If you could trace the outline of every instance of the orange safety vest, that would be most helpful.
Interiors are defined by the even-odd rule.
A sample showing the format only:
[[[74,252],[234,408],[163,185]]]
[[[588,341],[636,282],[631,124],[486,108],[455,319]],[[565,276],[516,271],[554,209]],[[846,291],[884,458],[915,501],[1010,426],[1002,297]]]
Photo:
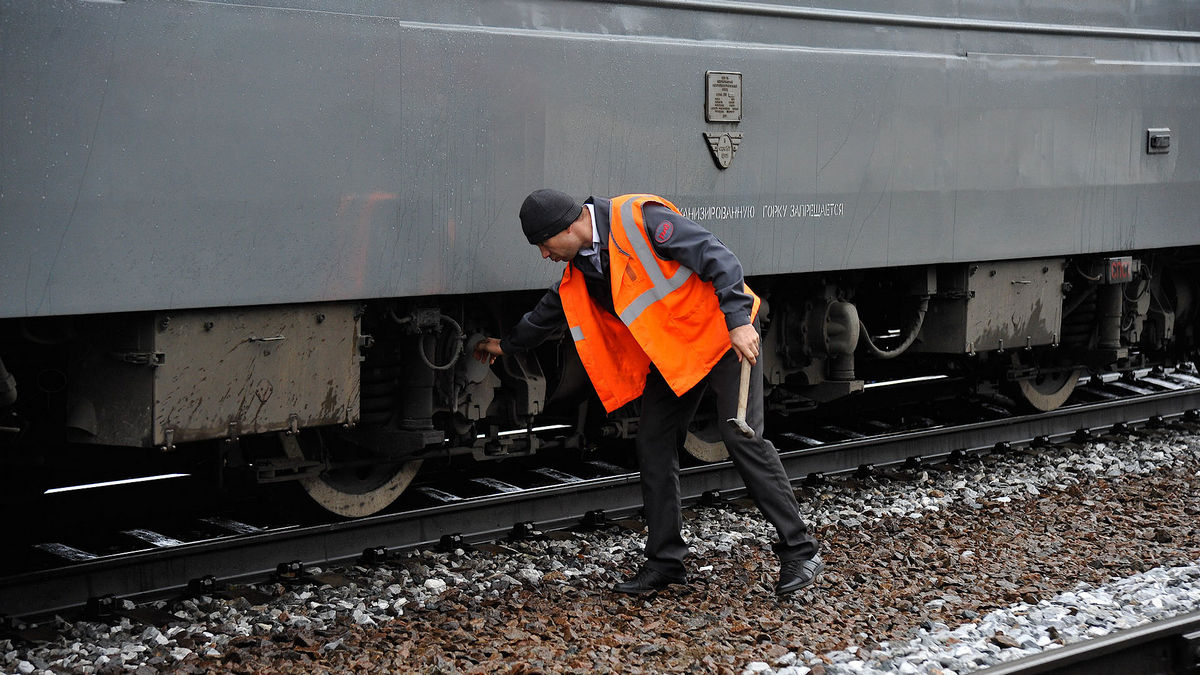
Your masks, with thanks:
[[[641,395],[652,362],[675,393],[680,396],[698,384],[731,346],[729,333],[712,283],[701,280],[691,269],[656,256],[644,225],[643,207],[647,203],[659,203],[678,213],[678,207],[660,197],[642,194],[618,196],[611,201],[611,228],[608,241],[611,285],[616,316],[597,306],[588,293],[583,275],[568,264],[558,288],[564,311],[579,357],[605,407],[610,412]],[[751,321],[756,317],[761,301],[746,285],[742,288],[753,297]]]

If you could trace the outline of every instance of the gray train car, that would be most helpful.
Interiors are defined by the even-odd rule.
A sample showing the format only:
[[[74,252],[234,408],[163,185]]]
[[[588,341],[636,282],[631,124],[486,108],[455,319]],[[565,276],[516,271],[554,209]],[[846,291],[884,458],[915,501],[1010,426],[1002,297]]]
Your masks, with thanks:
[[[1191,354],[1196,346],[1197,249],[1200,236],[1200,15],[1187,0],[1047,2],[920,0],[881,10],[877,3],[694,0],[465,2],[370,0],[0,0],[0,441],[9,460],[69,445],[137,447],[212,454],[222,467],[248,467],[260,481],[295,481],[325,507],[348,516],[375,512],[401,492],[428,452],[510,457],[629,435],[637,409],[602,417],[565,344],[484,368],[464,355],[475,336],[503,331],[560,272],[540,262],[517,231],[516,211],[527,192],[547,185],[582,196],[648,192],[664,195],[731,246],[770,305],[766,371],[773,409],[781,414],[855,394],[872,378],[968,369],[1039,410],[1062,404],[1082,368],[1127,368]],[[584,412],[552,441],[513,431],[577,406]],[[721,452],[698,437],[691,447],[699,457]]]

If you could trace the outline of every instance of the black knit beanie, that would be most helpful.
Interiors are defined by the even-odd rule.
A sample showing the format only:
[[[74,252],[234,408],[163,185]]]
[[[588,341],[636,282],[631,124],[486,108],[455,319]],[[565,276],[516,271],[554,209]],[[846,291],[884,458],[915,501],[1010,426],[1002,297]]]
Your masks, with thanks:
[[[520,218],[523,231],[530,244],[537,245],[566,229],[581,213],[582,205],[568,194],[553,189],[541,189],[533,192],[525,199],[520,210]]]

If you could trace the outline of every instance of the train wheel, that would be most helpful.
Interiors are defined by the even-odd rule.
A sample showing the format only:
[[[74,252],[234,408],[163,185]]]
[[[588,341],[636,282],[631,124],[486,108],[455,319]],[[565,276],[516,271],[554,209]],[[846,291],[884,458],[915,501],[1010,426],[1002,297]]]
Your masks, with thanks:
[[[698,426],[694,429],[688,431],[684,441],[684,449],[693,457],[702,462],[708,463],[727,460],[729,456],[728,450],[721,438],[720,429],[715,425],[726,422],[713,419],[707,419],[698,422]]]
[[[399,465],[387,464],[342,468],[326,471],[319,476],[298,481],[305,493],[318,505],[325,510],[344,517],[365,517],[379,512],[394,502],[404,491],[411,482],[422,464],[421,460],[412,460]],[[281,435],[285,454],[291,459],[305,459],[304,453],[297,435]]]
[[[1036,411],[1048,412],[1056,409],[1066,402],[1075,389],[1082,372],[1082,368],[1067,371],[1057,370],[1031,378],[1015,380],[1011,392],[1021,404]],[[1012,358],[1013,366],[1027,366],[1033,364],[1045,367],[1050,363],[1045,359],[1034,356],[1027,359],[1015,353]]]

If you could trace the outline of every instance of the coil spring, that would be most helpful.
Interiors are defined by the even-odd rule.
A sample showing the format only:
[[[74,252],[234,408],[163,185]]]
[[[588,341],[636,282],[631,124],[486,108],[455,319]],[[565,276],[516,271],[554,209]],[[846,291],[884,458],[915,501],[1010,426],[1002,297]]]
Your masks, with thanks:
[[[1097,313],[1097,301],[1094,294],[1084,300],[1069,314],[1063,318],[1063,336],[1060,342],[1065,345],[1076,346],[1087,346],[1090,342],[1096,329]]]
[[[384,426],[391,421],[399,402],[399,377],[403,368],[399,364],[365,364],[361,372],[361,424]]]

